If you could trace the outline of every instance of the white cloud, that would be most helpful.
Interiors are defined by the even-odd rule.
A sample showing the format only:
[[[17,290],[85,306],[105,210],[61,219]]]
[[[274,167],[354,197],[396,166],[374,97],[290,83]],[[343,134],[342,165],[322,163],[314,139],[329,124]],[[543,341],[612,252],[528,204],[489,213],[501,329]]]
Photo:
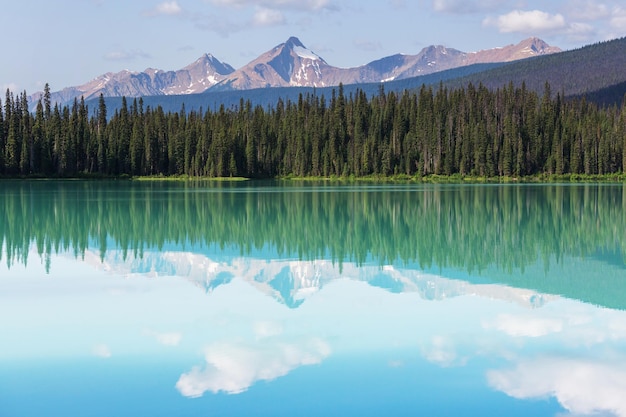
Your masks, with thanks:
[[[205,351],[205,359],[206,363],[203,367],[195,366],[189,372],[182,374],[175,386],[184,397],[199,397],[208,391],[215,393],[222,392],[233,394],[244,392],[256,382],[262,380],[269,381],[285,375],[294,369],[306,365],[318,364],[330,354],[330,348],[325,342],[319,339],[311,339],[298,344],[276,343],[267,342],[259,345],[240,345],[229,343],[222,343],[209,346]]]
[[[594,20],[605,19],[611,15],[608,5],[592,0],[575,0],[569,2],[565,11],[570,18],[581,20]]]
[[[596,33],[596,29],[592,25],[585,23],[571,23],[565,33],[565,34],[569,40],[579,42],[588,41],[594,37]]]
[[[501,33],[509,33],[516,32],[535,35],[540,33],[564,31],[568,26],[563,15],[559,14],[551,14],[538,10],[527,11],[515,10],[507,14],[495,18],[487,18],[482,22],[486,26],[496,26]]]
[[[3,84],[1,93],[3,94],[5,93],[7,89],[15,93],[19,91],[19,86],[15,83],[10,83],[6,84]]]
[[[130,61],[141,58],[151,58],[150,55],[140,50],[134,50],[130,51],[122,50],[117,51],[113,51],[108,53],[103,57],[107,60],[118,61]]]
[[[463,0],[433,0],[432,3],[433,10],[440,13],[455,14],[469,14],[490,11],[502,6],[503,1],[491,0],[475,0],[471,1]]]
[[[171,1],[166,1],[159,4],[154,8],[147,11],[143,13],[145,17],[146,16],[152,17],[157,16],[177,16],[183,14],[183,10],[176,0]]]
[[[97,344],[99,345],[95,345],[92,349],[92,354],[98,357],[105,358],[110,358],[112,355],[110,348],[107,345],[103,344]]]
[[[309,16],[312,12],[333,11],[340,9],[334,4],[334,0],[210,0],[206,0],[214,5],[222,7],[238,9],[237,18],[230,20],[220,15],[195,15],[193,19],[197,21],[196,26],[204,30],[210,30],[223,36],[227,36],[232,33],[250,29],[256,27],[268,27],[286,24],[288,16],[292,20],[294,13],[299,13],[299,16]]]
[[[459,358],[452,340],[442,336],[434,336],[431,340],[429,345],[422,348],[422,354],[426,360],[444,367],[452,366],[458,364],[464,364],[466,359]]]
[[[182,9],[178,4],[176,1],[172,1],[168,2],[164,2],[158,5],[157,5],[155,10],[157,14],[166,15],[177,15],[182,13]]]
[[[575,415],[590,415],[607,414],[622,417],[626,417],[626,364],[624,359],[609,361],[601,361],[586,358],[582,359],[554,357],[544,357],[528,360],[520,361],[514,369],[506,370],[492,370],[487,373],[487,379],[490,386],[507,394],[512,397],[521,399],[555,397],[560,404],[571,413]]]
[[[253,24],[257,26],[274,26],[283,24],[287,21],[281,11],[265,8],[258,8],[255,13],[252,20]]]
[[[325,9],[336,9],[336,6],[329,0],[260,0],[211,0],[212,3],[219,6],[235,7],[240,8],[254,6],[259,6],[276,10],[287,10],[310,11],[319,11]]]
[[[149,329],[142,332],[147,336],[152,337],[159,343],[166,346],[178,346],[182,338],[182,334],[178,332],[157,332]]]
[[[626,23],[626,9],[617,7],[611,12],[610,23],[611,27],[621,31],[621,37],[625,33]]]
[[[508,335],[515,337],[538,337],[554,333],[561,332],[563,328],[563,321],[559,319],[543,318],[526,315],[517,315],[501,314],[491,323],[487,323],[483,326],[489,328],[494,328]]]
[[[257,338],[260,339],[279,335],[283,333],[283,327],[278,323],[273,322],[269,321],[259,321],[254,324],[254,332]]]

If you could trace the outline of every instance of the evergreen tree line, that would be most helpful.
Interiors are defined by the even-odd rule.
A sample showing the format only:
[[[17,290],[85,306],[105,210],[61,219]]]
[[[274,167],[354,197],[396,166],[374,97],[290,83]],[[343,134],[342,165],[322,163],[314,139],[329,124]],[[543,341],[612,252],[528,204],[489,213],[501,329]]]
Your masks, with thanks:
[[[5,101],[0,103],[0,175],[69,177],[87,174],[110,176],[129,175],[183,175],[212,177],[235,176],[266,178],[281,176],[307,176],[430,175],[519,176],[541,174],[608,174],[626,171],[626,112],[623,107],[601,108],[584,100],[564,100],[562,94],[553,95],[547,82],[542,95],[511,84],[494,91],[480,85],[451,90],[424,86],[418,92],[386,93],[382,87],[377,95],[369,98],[362,90],[346,96],[341,85],[329,98],[313,94],[301,95],[296,102],[279,100],[273,108],[254,107],[242,99],[238,108],[197,111],[164,112],[162,108],[144,108],[142,99],[133,99],[129,105],[124,97],[121,107],[108,116],[104,98],[100,97],[98,108],[90,112],[82,98],[69,106],[51,105],[48,85],[34,112],[30,112],[26,92],[15,96],[7,90]]]

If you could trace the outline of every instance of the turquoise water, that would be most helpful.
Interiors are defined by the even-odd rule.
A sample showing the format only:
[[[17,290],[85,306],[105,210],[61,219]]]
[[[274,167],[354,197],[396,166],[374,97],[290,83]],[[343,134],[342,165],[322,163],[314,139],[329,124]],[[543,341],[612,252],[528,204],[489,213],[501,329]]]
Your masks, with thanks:
[[[256,182],[234,183],[162,182],[0,181],[0,416],[90,416],[393,415],[626,416],[626,209],[626,190],[622,184],[504,185],[342,185],[323,183]]]

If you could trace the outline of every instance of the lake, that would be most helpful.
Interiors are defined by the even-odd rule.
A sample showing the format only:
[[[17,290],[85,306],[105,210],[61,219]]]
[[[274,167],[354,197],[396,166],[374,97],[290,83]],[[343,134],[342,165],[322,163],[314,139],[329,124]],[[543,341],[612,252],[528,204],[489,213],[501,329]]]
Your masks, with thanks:
[[[380,184],[346,185],[326,182],[2,181],[0,191],[0,417],[48,416],[461,416],[626,416],[626,187],[622,184],[417,185]]]

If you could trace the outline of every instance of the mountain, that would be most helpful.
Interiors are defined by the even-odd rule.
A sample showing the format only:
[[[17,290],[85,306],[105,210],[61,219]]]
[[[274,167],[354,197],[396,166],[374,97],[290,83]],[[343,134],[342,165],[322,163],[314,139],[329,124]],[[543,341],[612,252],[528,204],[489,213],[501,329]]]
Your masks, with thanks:
[[[205,54],[193,63],[176,72],[176,77],[175,82],[170,83],[168,87],[163,90],[165,95],[180,94],[192,94],[202,92],[221,81],[226,76],[236,70],[229,65],[218,60],[210,54]]]
[[[432,46],[425,48],[416,55],[395,55],[367,64],[368,68],[378,72],[380,81],[396,80],[431,74],[442,71],[475,64],[507,62],[538,56],[561,52],[560,48],[551,46],[537,38],[529,38],[515,45],[467,53],[454,49],[441,46]]]
[[[556,54],[551,54],[534,59],[512,62],[494,69],[469,75],[445,83],[448,88],[457,88],[465,86],[469,83],[476,85],[480,83],[491,89],[500,88],[512,82],[518,87],[523,82],[528,90],[543,93],[546,82],[549,83],[553,94],[562,93],[567,97],[578,96],[584,96],[601,104],[619,104],[626,91],[626,44],[626,38],[619,38]]]
[[[144,106],[154,108],[160,107],[166,112],[179,112],[184,104],[186,111],[197,111],[206,110],[217,111],[222,104],[226,109],[237,108],[243,98],[244,102],[249,101],[254,106],[259,105],[264,108],[275,106],[278,100],[297,102],[301,93],[304,97],[308,94],[320,96],[331,97],[335,86],[327,87],[287,87],[259,88],[247,90],[237,90],[212,88],[201,94],[147,96],[143,97]],[[440,83],[506,65],[508,63],[491,63],[487,64],[475,64],[415,77],[384,82],[384,90],[388,92],[394,91],[398,93],[419,88],[423,85],[436,86]],[[380,94],[381,82],[344,85],[344,93],[348,96],[362,90],[369,97]],[[105,101],[107,109],[111,110],[111,115],[122,106],[122,97],[106,97]],[[90,108],[98,108],[98,97],[86,101],[86,105]]]
[[[77,87],[69,87],[51,94],[51,102],[66,104],[81,96],[86,100],[99,97],[101,93],[104,97],[129,97],[152,96],[199,93],[214,85],[235,70],[228,64],[220,61],[210,54],[205,54],[194,62],[178,71],[164,71],[157,69],[149,68],[142,72],[133,72],[126,70],[115,73],[110,72],[97,77],[89,82]],[[35,102],[42,96],[42,92],[34,94],[31,98],[31,103]]]
[[[214,87],[217,91],[230,89],[243,90],[266,87],[276,87],[293,86],[322,87],[327,85],[324,75],[336,69],[329,65],[319,56],[305,47],[297,38],[291,37],[286,42],[279,45],[255,59],[243,67],[232,73]]]
[[[341,83],[345,85],[388,82],[432,74],[447,70],[479,64],[505,62],[560,52],[559,48],[553,47],[536,38],[529,38],[515,45],[469,53],[442,46],[428,46],[415,55],[398,54],[379,59],[362,66],[351,68],[340,68],[329,65],[323,58],[304,46],[298,38],[290,37],[287,41],[278,45],[237,70],[207,53],[193,63],[177,71],[165,71],[149,68],[142,72],[123,71],[116,73],[106,73],[81,86],[65,88],[52,94],[52,103],[68,104],[81,95],[86,100],[99,97],[100,93],[107,97],[138,97],[184,95],[206,92],[237,91],[273,87],[333,87]],[[37,93],[31,97],[31,104],[36,103],[43,93]]]
[[[340,68],[331,66],[321,57],[305,47],[299,39],[291,37],[284,43],[280,44],[231,74],[209,90],[212,91],[237,90],[246,90],[258,88],[295,86],[300,87],[320,87],[355,84],[386,82],[431,74],[449,69],[484,63],[507,62],[542,55],[560,52],[559,48],[551,46],[537,38],[529,38],[515,45],[469,53],[442,46],[430,46],[423,49],[416,55],[408,55],[398,54],[380,59],[359,67],[349,68]]]
[[[386,92],[418,91],[423,84],[436,89],[441,82],[449,90],[466,87],[470,83],[476,86],[482,84],[491,89],[501,88],[511,82],[519,87],[524,83],[527,90],[543,94],[546,82],[550,83],[552,94],[560,93],[564,98],[580,98],[584,96],[587,100],[602,106],[621,105],[626,93],[626,57],[626,37],[586,46],[578,49],[554,53],[556,50],[536,38],[530,38],[517,44],[502,48],[491,49],[463,55],[449,48],[437,47],[426,48],[419,54],[428,62],[435,52],[440,56],[458,56],[466,65],[414,77],[402,78],[411,56],[405,55],[395,55],[369,63],[362,72],[374,71],[381,80],[394,76],[394,81],[384,81],[384,88]],[[144,97],[144,104],[153,108],[160,106],[166,111],[179,112],[183,103],[187,110],[217,110],[221,104],[228,108],[239,106],[241,99],[263,107],[274,106],[279,99],[297,101],[300,94],[312,94],[330,96],[334,87],[281,87],[244,90],[233,89],[221,83],[201,94],[148,96]],[[344,92],[348,95],[360,90],[370,97],[379,93],[382,84],[380,80],[370,83],[344,84]],[[121,97],[108,97],[106,101],[107,108],[113,111],[121,107]],[[90,108],[97,108],[97,99],[86,102]],[[490,63],[471,63],[478,61],[510,60]],[[444,65],[438,60],[439,69]]]

